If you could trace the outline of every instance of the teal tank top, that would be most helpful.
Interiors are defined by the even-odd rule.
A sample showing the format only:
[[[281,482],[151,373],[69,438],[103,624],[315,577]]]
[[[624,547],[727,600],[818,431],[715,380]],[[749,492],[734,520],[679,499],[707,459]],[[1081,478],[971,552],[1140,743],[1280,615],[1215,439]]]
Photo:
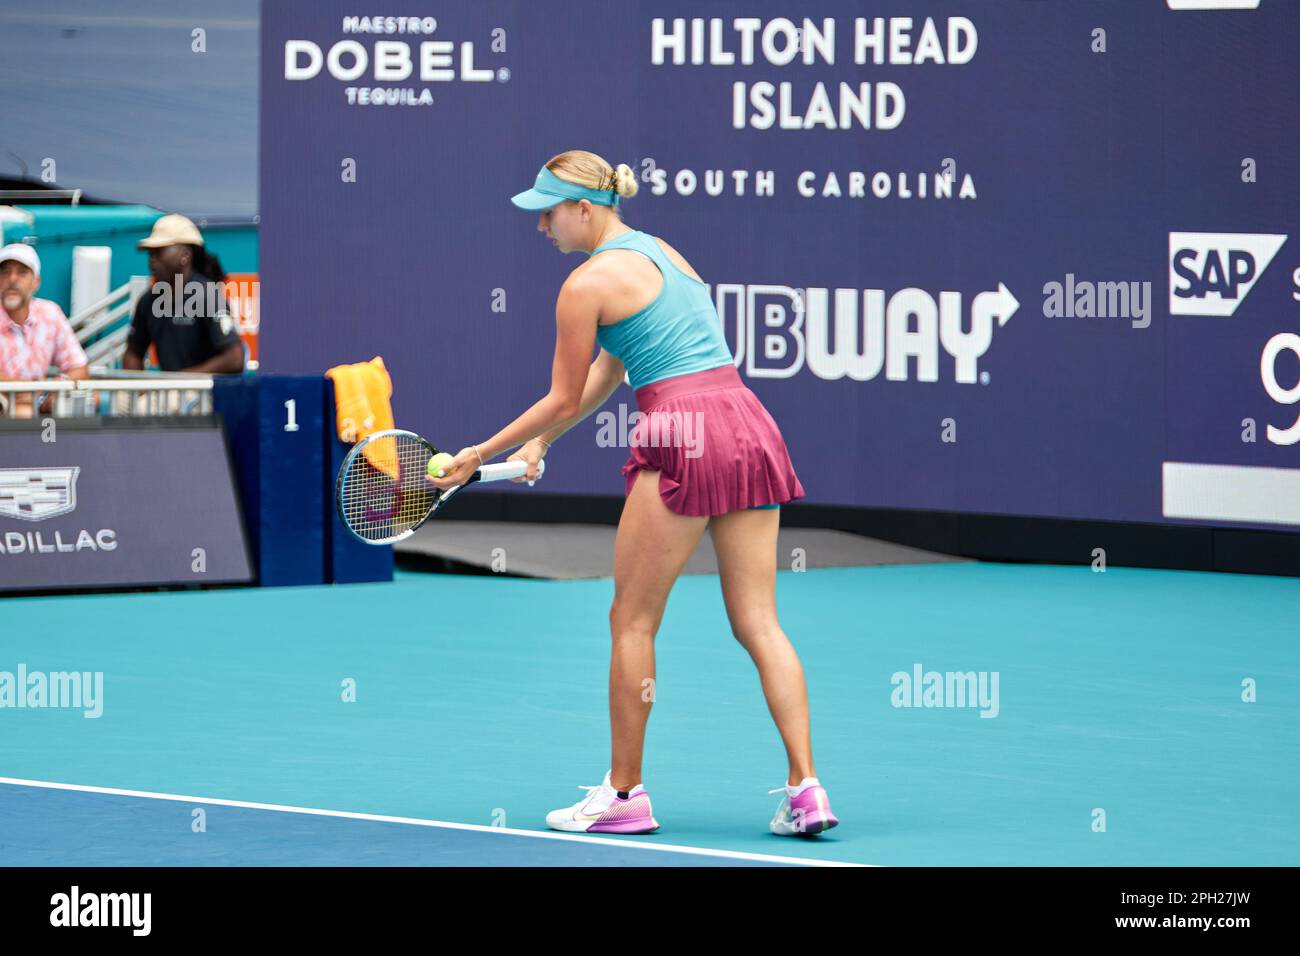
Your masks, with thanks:
[[[660,293],[649,305],[616,323],[597,326],[597,341],[603,349],[623,362],[633,389],[671,377],[715,368],[735,362],[724,336],[722,324],[706,285],[678,268],[668,257],[654,237],[637,230],[631,230],[597,247],[591,254],[614,248],[631,249],[647,255],[659,268],[664,280]]]

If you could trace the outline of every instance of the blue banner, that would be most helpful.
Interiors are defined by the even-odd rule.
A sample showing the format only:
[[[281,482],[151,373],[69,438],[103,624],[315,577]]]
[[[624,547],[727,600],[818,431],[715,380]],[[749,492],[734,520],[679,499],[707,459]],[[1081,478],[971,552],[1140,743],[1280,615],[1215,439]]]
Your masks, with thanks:
[[[556,292],[585,254],[560,255],[508,197],[531,184],[540,164],[566,149],[588,149],[636,171],[641,191],[623,204],[626,223],[672,243],[709,285],[741,375],[779,422],[810,503],[1285,529],[1300,528],[1300,250],[1293,235],[1300,220],[1300,17],[1289,0],[1133,0],[878,3],[692,2],[432,4],[404,17],[335,0],[264,4],[262,36],[261,192],[262,362],[268,371],[305,374],[382,354],[394,380],[396,422],[451,450],[488,438],[549,390]],[[544,483],[549,492],[619,494],[636,400],[626,388],[554,445]]]
[[[44,423],[10,424],[0,429],[0,591],[134,585],[249,583],[254,577],[222,428],[214,419],[195,419],[173,423],[162,420],[45,419]]]

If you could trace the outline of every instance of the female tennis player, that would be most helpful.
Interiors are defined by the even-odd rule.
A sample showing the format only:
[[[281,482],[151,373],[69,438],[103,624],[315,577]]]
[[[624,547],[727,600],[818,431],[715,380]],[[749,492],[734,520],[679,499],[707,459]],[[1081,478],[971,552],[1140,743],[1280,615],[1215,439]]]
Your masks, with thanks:
[[[616,533],[610,686],[612,765],[599,786],[582,786],[589,794],[574,805],[547,814],[547,826],[564,831],[646,833],[659,828],[641,777],[644,736],[650,708],[642,681],[655,675],[654,641],[671,588],[708,526],[717,555],[725,605],[733,633],[757,666],[765,696],[787,751],[789,772],[784,795],[769,828],[779,835],[812,835],[838,825],[813,765],[806,684],[801,663],[777,619],[774,591],[780,504],[805,496],[778,427],[752,391],[741,380],[708,289],[690,265],[669,243],[623,224],[619,203],[639,190],[635,176],[626,164],[615,169],[594,153],[576,150],[556,155],[539,170],[533,187],[511,197],[516,207],[539,212],[537,227],[563,253],[579,251],[589,256],[563,283],[556,306],[557,336],[550,393],[487,441],[461,449],[441,479],[429,479],[441,489],[463,483],[482,463],[528,439],[510,458],[529,463],[523,481],[536,479],[536,465],[556,440],[604,404],[628,374],[642,417],[629,439],[632,451],[623,467],[627,498]],[[594,363],[590,359],[596,342],[602,347]]]

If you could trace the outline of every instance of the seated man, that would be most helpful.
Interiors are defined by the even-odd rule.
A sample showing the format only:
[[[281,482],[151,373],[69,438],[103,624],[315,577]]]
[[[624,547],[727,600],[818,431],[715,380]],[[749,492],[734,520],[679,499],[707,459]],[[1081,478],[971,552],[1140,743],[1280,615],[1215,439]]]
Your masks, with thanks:
[[[155,281],[150,291],[137,302],[122,361],[122,368],[136,371],[144,368],[143,359],[151,343],[156,344],[159,363],[163,371],[238,373],[244,369],[244,348],[224,296],[225,273],[216,257],[205,250],[202,236],[192,221],[176,213],[158,218],[149,237],[138,242],[138,247],[149,251],[149,267]]]
[[[40,381],[46,379],[51,365],[57,366],[64,377],[71,379],[89,379],[86,354],[79,343],[65,314],[57,303],[33,296],[40,285],[40,259],[34,247],[21,243],[12,243],[0,249],[0,379]],[[7,410],[10,417],[32,417],[33,392],[11,393],[14,407]],[[49,412],[53,399],[52,394],[41,406],[41,413]]]

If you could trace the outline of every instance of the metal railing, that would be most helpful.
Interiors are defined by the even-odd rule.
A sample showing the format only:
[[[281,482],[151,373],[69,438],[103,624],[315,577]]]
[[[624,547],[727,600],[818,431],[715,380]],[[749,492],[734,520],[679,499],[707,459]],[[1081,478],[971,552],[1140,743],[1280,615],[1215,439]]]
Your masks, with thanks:
[[[68,199],[71,206],[78,206],[83,195],[83,189],[77,188],[75,189],[18,189],[0,190],[0,202],[6,202],[13,200]]]
[[[111,417],[208,415],[212,413],[213,376],[196,373],[143,373],[91,366],[92,378],[83,380],[57,379],[38,381],[0,380],[0,417],[27,418],[49,415],[55,417]]]
[[[112,290],[102,298],[69,317],[69,322],[85,352],[89,363],[108,361],[119,358],[129,333],[132,315],[137,301],[148,290],[149,280],[147,276],[133,276],[127,282]],[[101,334],[114,325],[118,326],[106,335]]]
[[[102,298],[69,317],[69,322],[85,352],[93,374],[97,363],[120,362],[130,331],[133,314],[139,298],[148,292],[150,280],[148,276],[132,276],[127,282],[110,291]],[[246,370],[255,371],[258,367],[258,361],[246,358],[249,351],[245,346]],[[103,334],[110,327],[110,332]]]

